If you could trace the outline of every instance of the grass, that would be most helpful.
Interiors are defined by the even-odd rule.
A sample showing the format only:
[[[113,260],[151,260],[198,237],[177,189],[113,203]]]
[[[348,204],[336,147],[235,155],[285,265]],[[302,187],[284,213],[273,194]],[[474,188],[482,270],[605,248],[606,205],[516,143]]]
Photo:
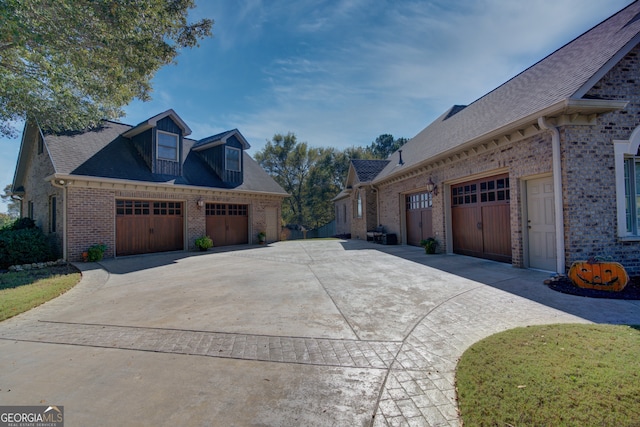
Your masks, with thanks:
[[[640,426],[640,331],[638,327],[603,325],[571,325],[538,326],[514,329],[488,337],[472,346],[463,354],[457,369],[457,386],[460,411],[465,427],[478,426]]]
[[[33,270],[0,274],[0,321],[10,318],[40,305],[62,294],[70,289],[80,281],[81,275],[72,267],[55,267]]]

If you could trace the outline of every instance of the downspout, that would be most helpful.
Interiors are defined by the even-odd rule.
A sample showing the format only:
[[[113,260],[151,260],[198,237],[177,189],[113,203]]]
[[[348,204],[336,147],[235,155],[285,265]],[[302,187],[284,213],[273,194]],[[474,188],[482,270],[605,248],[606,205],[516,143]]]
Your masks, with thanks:
[[[63,250],[63,259],[68,261],[67,238],[67,232],[68,234],[67,225],[67,187],[68,183],[64,180],[51,179],[51,184],[55,187],[63,189],[63,244],[62,242]]]
[[[558,128],[549,124],[544,116],[538,118],[538,124],[542,129],[551,131],[552,139],[552,165],[554,192],[555,233],[556,235],[556,265],[557,273],[565,274],[565,255],[564,232],[563,198],[562,175],[561,159],[560,136]]]
[[[370,184],[371,189],[372,189],[376,196],[376,226],[377,228],[380,224],[381,226],[380,219],[380,205],[379,201],[380,201],[378,189],[372,184]]]

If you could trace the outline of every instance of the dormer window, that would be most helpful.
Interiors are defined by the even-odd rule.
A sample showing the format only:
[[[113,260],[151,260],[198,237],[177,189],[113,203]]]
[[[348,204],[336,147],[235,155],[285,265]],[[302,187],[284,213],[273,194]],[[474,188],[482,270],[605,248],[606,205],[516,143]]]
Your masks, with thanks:
[[[236,148],[230,147],[225,147],[226,171],[241,172],[241,163],[240,159],[241,154],[241,150]]]
[[[178,161],[178,145],[179,139],[178,135],[171,133],[161,131],[157,131],[157,155],[158,159],[168,160],[173,161]]]

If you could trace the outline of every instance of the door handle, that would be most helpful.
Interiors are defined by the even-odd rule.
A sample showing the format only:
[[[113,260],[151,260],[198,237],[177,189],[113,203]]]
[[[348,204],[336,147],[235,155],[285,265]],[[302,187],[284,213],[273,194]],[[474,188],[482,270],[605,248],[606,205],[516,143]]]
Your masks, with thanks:
[[[482,222],[478,222],[477,225],[477,229],[482,230]]]

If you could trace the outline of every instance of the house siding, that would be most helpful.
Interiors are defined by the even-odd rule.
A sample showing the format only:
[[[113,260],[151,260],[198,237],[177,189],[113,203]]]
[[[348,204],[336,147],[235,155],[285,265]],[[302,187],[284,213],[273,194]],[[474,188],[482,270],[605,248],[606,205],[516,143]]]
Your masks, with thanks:
[[[587,96],[618,100],[629,100],[626,110],[611,113],[598,117],[596,126],[568,126],[561,129],[561,139],[563,155],[563,184],[565,188],[565,202],[566,260],[568,267],[572,262],[598,256],[610,257],[615,261],[622,261],[629,274],[640,274],[640,242],[622,242],[616,236],[617,224],[615,194],[616,188],[613,140],[626,140],[640,123],[640,47],[636,46],[588,92]]]

